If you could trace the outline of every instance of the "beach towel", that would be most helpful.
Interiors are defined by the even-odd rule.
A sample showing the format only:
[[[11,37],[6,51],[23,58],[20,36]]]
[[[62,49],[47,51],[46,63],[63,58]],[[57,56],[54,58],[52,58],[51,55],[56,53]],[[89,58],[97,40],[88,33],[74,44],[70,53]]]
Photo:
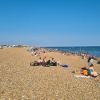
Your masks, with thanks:
[[[74,75],[75,77],[80,78],[91,78],[91,76],[87,76],[81,75]]]

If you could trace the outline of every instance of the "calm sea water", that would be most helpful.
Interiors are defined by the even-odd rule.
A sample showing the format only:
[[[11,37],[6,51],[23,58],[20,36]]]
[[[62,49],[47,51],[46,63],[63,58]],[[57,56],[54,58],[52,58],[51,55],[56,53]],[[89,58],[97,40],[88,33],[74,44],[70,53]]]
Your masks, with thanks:
[[[81,46],[77,47],[46,47],[49,49],[53,49],[62,51],[66,51],[75,52],[79,52],[77,53],[82,52],[87,53],[93,56],[100,57],[100,46],[86,46],[82,47]]]

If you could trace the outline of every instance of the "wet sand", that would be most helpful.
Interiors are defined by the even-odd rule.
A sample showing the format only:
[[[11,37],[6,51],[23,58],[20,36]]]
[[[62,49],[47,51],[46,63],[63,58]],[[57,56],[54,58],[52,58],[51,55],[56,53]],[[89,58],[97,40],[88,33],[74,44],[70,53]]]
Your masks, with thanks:
[[[31,55],[27,50],[26,48],[7,48],[3,49],[0,49],[0,100],[100,100],[100,76],[99,76],[95,78],[76,78],[74,75],[79,73],[81,67],[87,66],[87,59],[82,59],[78,56],[68,55],[70,56],[62,55],[61,53],[55,52],[49,52],[41,55],[36,57]],[[54,57],[56,61],[60,61],[63,64],[68,64],[69,66],[68,68],[64,68],[59,66],[56,67],[56,66],[47,67],[37,66],[36,67],[30,66],[30,62],[38,59],[41,56],[42,58],[46,56],[48,60],[50,57]],[[96,60],[95,63],[95,69],[99,74],[100,72],[100,65],[96,64]],[[72,71],[74,71],[77,73],[72,73]]]

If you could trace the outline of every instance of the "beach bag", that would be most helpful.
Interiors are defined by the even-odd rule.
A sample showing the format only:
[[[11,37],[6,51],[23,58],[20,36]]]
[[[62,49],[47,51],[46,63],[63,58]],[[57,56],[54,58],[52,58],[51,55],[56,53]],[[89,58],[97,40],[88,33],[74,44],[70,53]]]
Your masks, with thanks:
[[[69,66],[65,64],[63,65],[62,66],[62,67],[67,68]]]
[[[83,75],[88,76],[88,70],[83,70]]]
[[[89,75],[88,70],[86,67],[82,67],[84,68],[81,68],[81,74],[82,74],[86,76],[88,76]]]

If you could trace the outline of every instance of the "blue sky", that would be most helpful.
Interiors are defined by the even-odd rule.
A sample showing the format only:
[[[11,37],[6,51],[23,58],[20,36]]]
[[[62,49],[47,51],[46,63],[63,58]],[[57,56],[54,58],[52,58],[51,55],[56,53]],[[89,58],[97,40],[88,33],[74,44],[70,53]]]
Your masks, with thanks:
[[[0,0],[0,44],[27,44],[41,46],[89,46],[91,45],[95,46],[99,45],[100,47],[100,0]]]

